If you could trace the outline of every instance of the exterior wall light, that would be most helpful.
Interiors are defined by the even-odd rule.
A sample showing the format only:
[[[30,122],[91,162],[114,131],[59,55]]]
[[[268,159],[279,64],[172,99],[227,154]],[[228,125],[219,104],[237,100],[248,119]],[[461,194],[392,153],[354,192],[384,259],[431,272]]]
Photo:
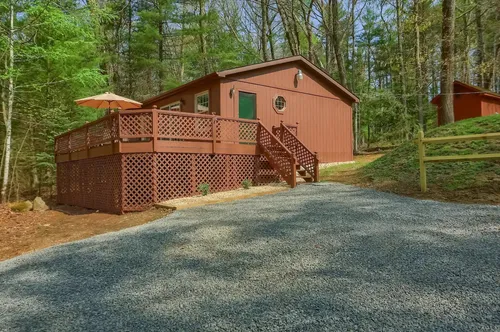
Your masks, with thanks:
[[[298,80],[303,80],[303,75],[302,70],[299,69],[297,73],[297,75],[296,75]]]

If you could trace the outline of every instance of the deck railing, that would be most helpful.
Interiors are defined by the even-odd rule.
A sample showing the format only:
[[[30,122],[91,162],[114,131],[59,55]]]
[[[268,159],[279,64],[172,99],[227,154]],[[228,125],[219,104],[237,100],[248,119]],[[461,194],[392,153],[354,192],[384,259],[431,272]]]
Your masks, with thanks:
[[[274,134],[261,124],[258,128],[258,141],[263,153],[273,167],[289,185],[293,188],[296,186],[296,160],[294,155]]]
[[[279,133],[280,134],[279,138],[283,145],[287,147],[294,155],[299,165],[301,165],[312,177],[315,183],[319,181],[319,161],[317,153],[310,150],[305,146],[303,142],[299,140],[294,132],[288,126],[281,123]]]
[[[151,109],[143,110],[129,110],[111,114],[100,119],[55,137],[55,154],[60,155],[83,151],[88,151],[93,148],[107,146],[115,153],[120,151],[133,152],[135,148],[140,152],[146,152],[146,150],[157,151],[162,147],[178,147],[175,142],[189,142],[193,148],[193,143],[199,143],[195,146],[203,147],[205,150],[209,149],[215,154],[216,145],[229,144],[257,145],[257,135],[258,121],[241,119],[227,118],[216,115],[208,115]]]

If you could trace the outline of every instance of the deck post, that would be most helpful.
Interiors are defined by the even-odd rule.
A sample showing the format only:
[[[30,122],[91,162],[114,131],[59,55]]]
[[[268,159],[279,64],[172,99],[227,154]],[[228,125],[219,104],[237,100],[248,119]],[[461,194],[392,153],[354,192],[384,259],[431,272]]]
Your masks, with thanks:
[[[90,157],[89,150],[90,150],[89,143],[89,130],[88,121],[86,121],[85,128],[86,126],[85,133],[85,140],[86,154],[86,158],[88,158]]]
[[[153,152],[156,152],[156,146],[158,135],[158,128],[159,124],[158,123],[158,113],[156,105],[153,106],[152,115],[152,120],[153,130],[152,144],[152,148]]]
[[[291,156],[291,165],[292,169],[291,174],[291,187],[294,188],[297,186],[296,173],[297,173],[296,164],[296,158],[294,153],[292,153]]]
[[[283,120],[281,120],[280,123],[280,138],[279,138],[282,143],[284,140],[284,130],[283,126],[284,128]]]
[[[314,182],[319,182],[319,161],[318,152],[314,152],[315,161],[314,166]]]
[[[216,152],[216,124],[217,118],[215,114],[216,113],[213,113],[212,124],[212,154],[215,154]]]
[[[423,140],[424,140],[424,133],[421,129],[418,134],[418,148],[419,158],[420,178],[420,182],[421,190],[424,194],[427,190],[427,186],[426,171],[424,157],[425,159],[425,144]]]

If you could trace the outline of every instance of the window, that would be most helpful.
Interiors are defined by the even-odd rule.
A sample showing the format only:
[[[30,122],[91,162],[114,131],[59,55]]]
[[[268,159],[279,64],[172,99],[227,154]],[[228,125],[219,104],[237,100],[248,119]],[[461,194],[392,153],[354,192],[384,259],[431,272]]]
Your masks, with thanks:
[[[208,90],[200,93],[195,96],[195,113],[209,113],[209,94]]]
[[[282,96],[276,96],[274,99],[274,105],[275,110],[281,112],[285,110],[286,106],[286,101],[284,97]]]
[[[180,101],[176,101],[176,102],[171,103],[167,105],[161,107],[159,108],[163,110],[176,111],[181,111]]]

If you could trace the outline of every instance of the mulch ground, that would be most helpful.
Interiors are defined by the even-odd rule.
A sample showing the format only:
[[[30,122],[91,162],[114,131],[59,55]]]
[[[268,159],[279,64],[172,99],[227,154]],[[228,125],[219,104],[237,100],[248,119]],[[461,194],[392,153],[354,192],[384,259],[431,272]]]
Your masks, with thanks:
[[[43,212],[31,212],[19,213],[11,212],[7,206],[3,205],[0,208],[0,261],[25,253],[63,243],[82,239],[96,235],[143,224],[160,218],[172,212],[166,209],[151,209],[143,212],[129,213],[122,215],[107,214],[76,207],[62,206],[57,206],[50,210]]]

